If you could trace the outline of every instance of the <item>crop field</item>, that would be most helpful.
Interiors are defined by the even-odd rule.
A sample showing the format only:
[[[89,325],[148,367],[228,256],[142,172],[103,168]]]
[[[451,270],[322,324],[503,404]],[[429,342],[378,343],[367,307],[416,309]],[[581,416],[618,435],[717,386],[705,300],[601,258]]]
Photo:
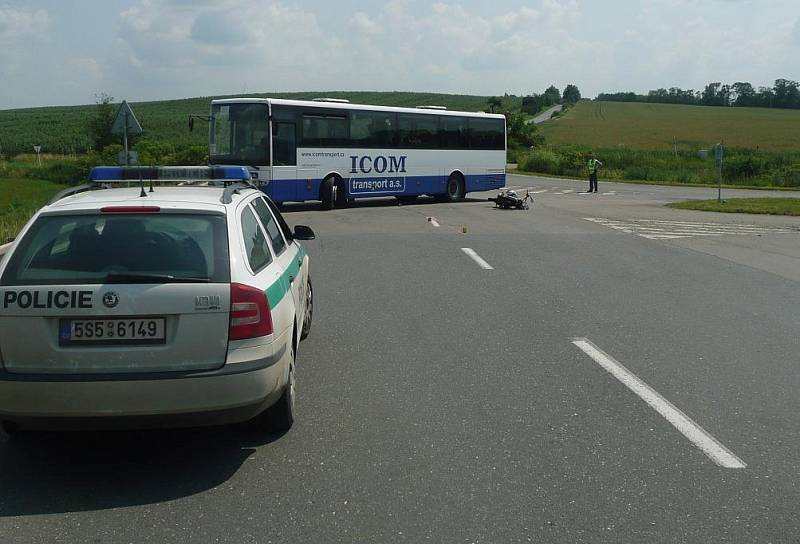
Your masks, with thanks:
[[[0,180],[0,244],[4,244],[9,238],[13,237],[30,217],[44,204],[65,186],[37,179],[21,179],[9,178]]]
[[[93,111],[94,105],[49,107],[11,110],[0,110],[0,155],[13,156],[23,152],[30,153],[34,144],[41,145],[43,152],[67,155],[86,152],[92,144],[86,130],[87,122]],[[193,133],[188,130],[188,113],[207,114],[212,96],[184,99],[136,103],[130,102],[134,112],[145,131],[142,139],[154,143],[164,143],[178,148],[205,145],[207,141],[207,132],[202,122],[196,124]],[[401,92],[356,92],[336,91],[332,92],[313,92],[250,94],[246,96],[308,99],[319,97],[346,98],[355,103],[394,106],[441,105],[453,110],[481,111],[486,109],[488,97],[480,96]],[[521,97],[503,98],[503,107],[519,110],[521,106]]]
[[[756,108],[734,108],[657,104],[582,101],[557,120],[540,126],[550,146],[566,144],[605,149],[620,148],[653,150],[670,148],[677,144],[683,147],[711,149],[718,142],[723,141],[726,146],[774,151],[797,151],[800,147],[800,110]]]

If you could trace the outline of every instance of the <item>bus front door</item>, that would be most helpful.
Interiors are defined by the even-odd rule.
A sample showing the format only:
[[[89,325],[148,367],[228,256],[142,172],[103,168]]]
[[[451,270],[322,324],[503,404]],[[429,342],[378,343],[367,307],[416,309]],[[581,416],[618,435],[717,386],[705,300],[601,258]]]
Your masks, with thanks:
[[[279,202],[294,201],[298,199],[297,192],[296,137],[296,127],[294,123],[286,122],[272,122],[272,179],[270,183],[271,187],[269,193],[274,201]]]

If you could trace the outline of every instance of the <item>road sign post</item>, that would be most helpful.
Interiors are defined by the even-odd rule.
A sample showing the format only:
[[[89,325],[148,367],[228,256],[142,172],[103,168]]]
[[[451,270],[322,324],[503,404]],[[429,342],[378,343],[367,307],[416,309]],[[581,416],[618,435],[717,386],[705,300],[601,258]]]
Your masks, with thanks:
[[[724,147],[723,143],[718,143],[715,147],[715,157],[718,169],[718,202],[721,203],[722,202],[721,195],[722,175],[723,169]]]
[[[123,135],[123,143],[125,156],[125,165],[130,165],[130,153],[128,147],[128,138],[129,134],[140,134],[143,130],[135,116],[127,101],[122,101],[115,120],[111,130],[112,134]]]

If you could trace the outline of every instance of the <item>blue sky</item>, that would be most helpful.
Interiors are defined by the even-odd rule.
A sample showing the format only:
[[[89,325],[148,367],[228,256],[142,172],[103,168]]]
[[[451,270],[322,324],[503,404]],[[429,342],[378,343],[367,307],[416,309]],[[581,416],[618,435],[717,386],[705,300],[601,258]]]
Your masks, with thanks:
[[[659,87],[701,88],[708,81],[749,81],[756,85],[769,85],[778,77],[800,80],[800,3],[796,0],[593,0],[391,1],[157,0],[0,0],[0,108],[91,103],[100,91],[133,101],[254,92],[325,90],[403,90],[489,94],[540,92],[549,85],[577,84],[586,97],[603,91],[632,90],[642,92]]]

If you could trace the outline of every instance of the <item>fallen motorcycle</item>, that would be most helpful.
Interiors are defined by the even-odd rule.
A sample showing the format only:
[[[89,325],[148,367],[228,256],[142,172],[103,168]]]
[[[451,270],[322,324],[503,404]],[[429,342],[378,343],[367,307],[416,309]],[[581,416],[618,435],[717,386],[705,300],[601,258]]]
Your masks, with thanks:
[[[533,203],[533,198],[528,190],[524,197],[520,198],[514,190],[503,191],[501,190],[496,197],[486,199],[495,203],[496,207],[503,209],[516,209],[527,210]]]

